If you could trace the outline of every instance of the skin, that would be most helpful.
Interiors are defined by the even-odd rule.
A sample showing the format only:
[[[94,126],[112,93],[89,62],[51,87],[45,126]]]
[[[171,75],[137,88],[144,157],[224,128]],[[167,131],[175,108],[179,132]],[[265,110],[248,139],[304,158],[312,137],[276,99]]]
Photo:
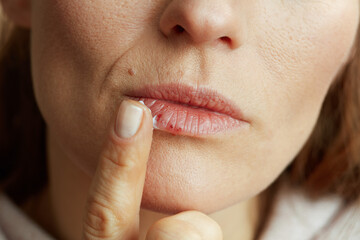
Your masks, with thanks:
[[[189,214],[224,213],[217,221],[221,225],[236,215],[244,217],[249,225],[239,230],[249,233],[250,240],[254,225],[248,216],[258,194],[270,185],[299,152],[312,131],[327,92],[334,78],[350,56],[359,20],[359,2],[355,0],[220,0],[126,0],[120,1],[56,0],[2,0],[6,14],[17,24],[31,29],[31,52],[33,81],[37,102],[47,124],[50,185],[43,197],[54,214],[42,218],[52,219],[57,223],[50,228],[60,236],[71,239],[88,236],[89,232],[78,230],[82,212],[76,209],[84,209],[85,220],[95,193],[91,192],[90,183],[96,187],[101,181],[103,154],[109,146],[117,109],[129,91],[145,84],[171,83],[178,82],[197,87],[204,86],[215,90],[231,99],[242,111],[251,125],[248,129],[218,135],[203,139],[172,135],[157,130],[143,138],[151,143],[151,147],[135,140],[126,148],[121,141],[114,144],[111,151],[134,149],[151,153],[139,156],[140,168],[145,177],[144,188],[136,188],[137,194],[125,189],[121,193],[141,205],[142,213],[140,221],[151,215],[149,222],[156,222],[150,230],[159,233],[158,229],[171,229],[173,218],[158,227],[155,212],[173,214],[189,210],[197,210]],[[126,208],[126,202],[111,196],[112,212],[129,209],[129,221],[135,225],[127,225],[116,232],[122,237],[128,234],[138,234],[138,205]],[[181,34],[171,31],[177,24],[186,30]],[[235,236],[235,230],[228,230],[223,235]],[[120,183],[125,173],[118,169],[118,176]],[[143,175],[134,170],[133,175],[141,179]],[[114,224],[109,223],[102,231],[108,231]],[[210,229],[216,229],[217,224],[208,223]],[[130,183],[142,186],[138,180]],[[144,209],[154,211],[144,214]],[[116,189],[116,183],[108,184]],[[140,223],[140,235],[144,232]],[[120,157],[115,158],[122,161],[128,161]]]

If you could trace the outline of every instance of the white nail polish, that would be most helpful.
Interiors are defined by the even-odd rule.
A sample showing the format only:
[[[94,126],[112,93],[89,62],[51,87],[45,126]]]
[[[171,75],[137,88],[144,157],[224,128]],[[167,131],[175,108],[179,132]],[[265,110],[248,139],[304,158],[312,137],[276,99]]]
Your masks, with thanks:
[[[143,110],[139,107],[134,104],[131,101],[125,100],[121,103],[117,117],[116,123],[115,130],[118,136],[122,138],[129,138],[135,135],[139,128],[142,121],[143,114]]]

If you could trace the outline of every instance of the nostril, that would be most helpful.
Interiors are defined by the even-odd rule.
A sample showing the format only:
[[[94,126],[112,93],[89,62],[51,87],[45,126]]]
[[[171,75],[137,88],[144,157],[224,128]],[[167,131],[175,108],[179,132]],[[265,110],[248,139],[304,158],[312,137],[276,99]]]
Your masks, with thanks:
[[[176,25],[173,29],[173,31],[177,33],[181,33],[185,31],[185,29],[179,25]]]
[[[224,36],[220,38],[220,40],[227,44],[231,44],[231,39],[229,37],[225,36]]]

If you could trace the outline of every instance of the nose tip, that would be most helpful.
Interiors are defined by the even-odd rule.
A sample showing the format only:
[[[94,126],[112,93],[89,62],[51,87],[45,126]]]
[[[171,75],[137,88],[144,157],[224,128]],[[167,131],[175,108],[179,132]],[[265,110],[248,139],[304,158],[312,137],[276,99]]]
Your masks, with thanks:
[[[208,43],[213,44],[219,42],[225,44],[232,49],[238,48],[241,44],[238,16],[229,2],[233,2],[235,1],[218,0],[220,1],[197,0],[173,0],[165,9],[160,19],[160,30],[168,38],[174,37],[175,38],[186,35],[190,38],[193,43],[198,44]]]

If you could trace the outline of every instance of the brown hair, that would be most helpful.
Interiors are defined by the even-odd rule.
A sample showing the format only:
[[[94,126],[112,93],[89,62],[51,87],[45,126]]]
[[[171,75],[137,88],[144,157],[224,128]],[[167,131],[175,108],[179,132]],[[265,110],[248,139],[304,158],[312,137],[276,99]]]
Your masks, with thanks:
[[[317,197],[330,193],[335,193],[339,195],[347,202],[359,198],[360,192],[360,133],[359,129],[360,119],[360,89],[359,68],[360,54],[358,50],[360,35],[358,34],[352,58],[341,70],[331,86],[323,104],[320,116],[310,138],[292,163],[277,181],[263,193],[263,199],[266,199],[266,204],[262,205],[263,216],[268,215],[271,207],[270,201],[273,197],[277,184],[285,177],[291,180],[292,184],[302,187],[310,196]],[[0,49],[0,157],[0,190],[4,191],[18,204],[24,202],[27,198],[41,190],[47,182],[45,147],[45,126],[35,101],[31,81],[29,41],[29,31],[17,27],[13,29],[3,29],[1,34]],[[266,217],[263,217],[258,228],[258,234],[264,226]]]
[[[351,201],[359,198],[360,192],[360,64],[360,54],[359,50],[360,38],[360,32],[358,31],[353,48],[353,52],[350,60],[339,73],[330,88],[324,101],[320,115],[312,134],[303,148],[289,168],[291,179],[294,184],[302,185],[310,196],[317,197],[329,193],[334,193],[339,195],[346,201]]]

